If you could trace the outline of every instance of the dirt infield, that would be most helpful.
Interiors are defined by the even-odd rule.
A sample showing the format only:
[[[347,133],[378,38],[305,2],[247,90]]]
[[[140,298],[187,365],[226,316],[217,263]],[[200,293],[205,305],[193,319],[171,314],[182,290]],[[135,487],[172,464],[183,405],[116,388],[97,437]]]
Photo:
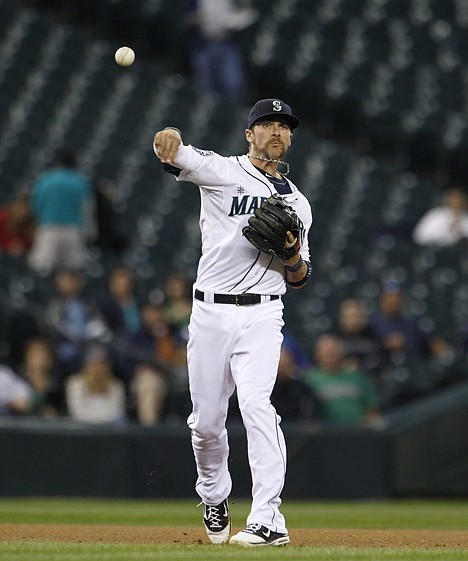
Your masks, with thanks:
[[[170,544],[188,545],[209,543],[202,528],[131,526],[97,526],[75,525],[0,525],[0,541],[20,541],[29,540],[86,543]],[[339,546],[356,547],[459,548],[468,550],[468,531],[393,530],[333,529],[292,529],[290,533],[292,546],[333,547]]]

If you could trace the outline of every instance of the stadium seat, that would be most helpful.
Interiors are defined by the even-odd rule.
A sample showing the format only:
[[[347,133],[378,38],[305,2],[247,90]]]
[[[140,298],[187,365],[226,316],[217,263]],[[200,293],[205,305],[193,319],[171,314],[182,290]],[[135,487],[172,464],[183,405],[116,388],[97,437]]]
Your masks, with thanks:
[[[453,59],[453,52],[466,52],[466,31],[451,0],[444,15],[443,2],[425,2],[436,21],[431,21],[421,3],[398,0],[377,3],[348,0],[329,2],[253,0],[252,5],[268,14],[257,25],[253,42],[247,50],[256,95],[284,97],[302,119],[288,154],[291,176],[311,202],[315,220],[309,237],[314,275],[308,287],[287,295],[286,317],[293,330],[308,344],[319,334],[334,328],[338,304],[343,297],[358,295],[373,309],[382,279],[395,274],[408,286],[408,308],[427,329],[435,328],[451,339],[468,319],[468,259],[461,247],[445,251],[413,245],[410,234],[415,223],[439,198],[439,181],[408,170],[408,162],[444,145],[447,150],[464,147],[468,137],[464,65]],[[133,268],[145,291],[161,287],[169,266],[181,266],[193,278],[200,253],[199,194],[195,186],[179,183],[163,172],[151,149],[152,134],[169,123],[182,129],[187,143],[229,154],[244,154],[247,147],[244,137],[246,107],[231,105],[217,95],[209,99],[199,96],[189,75],[164,72],[157,59],[142,57],[132,68],[122,69],[112,63],[113,45],[108,41],[91,39],[72,25],[54,24],[34,10],[17,8],[14,3],[0,0],[0,9],[7,9],[0,22],[0,86],[7,111],[0,113],[0,195],[3,200],[49,162],[55,148],[63,145],[74,149],[94,182],[107,177],[117,186],[114,203],[120,225],[130,244],[120,256],[94,251],[88,270],[93,291],[103,291],[108,270],[120,260]],[[8,256],[0,255],[0,289],[18,303],[39,302],[47,290],[47,279],[36,278]],[[440,368],[433,381],[404,365],[381,381],[385,404],[404,394],[432,391],[449,371]],[[153,5],[154,25],[163,11],[165,20],[175,16],[166,2]],[[56,49],[52,65],[42,64],[39,54],[43,48]]]

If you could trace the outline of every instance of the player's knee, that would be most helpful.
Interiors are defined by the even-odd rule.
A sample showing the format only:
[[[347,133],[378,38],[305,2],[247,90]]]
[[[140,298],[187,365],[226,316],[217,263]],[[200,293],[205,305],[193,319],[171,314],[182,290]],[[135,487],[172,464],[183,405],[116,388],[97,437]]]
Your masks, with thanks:
[[[200,445],[204,446],[219,442],[223,430],[214,430],[213,427],[202,426],[192,431],[192,440]]]
[[[225,429],[224,423],[220,419],[216,419],[210,416],[193,416],[189,423],[189,426],[192,432],[192,437],[199,442],[208,443],[218,441],[222,433]]]

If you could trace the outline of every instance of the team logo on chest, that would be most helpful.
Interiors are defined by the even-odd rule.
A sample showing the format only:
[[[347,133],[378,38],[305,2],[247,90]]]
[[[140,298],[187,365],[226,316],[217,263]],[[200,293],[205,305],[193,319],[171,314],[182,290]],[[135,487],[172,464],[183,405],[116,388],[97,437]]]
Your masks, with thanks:
[[[239,185],[236,189],[236,191],[238,194],[239,195],[243,195],[246,191],[246,190],[243,186]]]
[[[233,196],[231,203],[231,208],[228,216],[231,216],[253,214],[254,212],[262,203],[267,197],[244,195],[242,196]],[[237,187],[237,192],[241,194],[245,192],[245,189],[241,187]],[[242,192],[238,191],[242,188]]]

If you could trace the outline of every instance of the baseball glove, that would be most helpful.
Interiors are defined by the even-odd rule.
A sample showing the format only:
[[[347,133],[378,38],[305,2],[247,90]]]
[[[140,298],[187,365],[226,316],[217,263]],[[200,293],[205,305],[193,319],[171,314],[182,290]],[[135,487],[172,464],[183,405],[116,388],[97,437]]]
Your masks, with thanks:
[[[282,198],[278,194],[274,194],[264,201],[261,205],[248,220],[249,225],[244,227],[242,231],[247,240],[255,247],[261,251],[272,254],[280,260],[285,260],[290,259],[298,253],[300,245],[299,242],[299,219],[293,208],[287,205]],[[285,247],[288,231],[290,231],[297,241],[292,247]]]

